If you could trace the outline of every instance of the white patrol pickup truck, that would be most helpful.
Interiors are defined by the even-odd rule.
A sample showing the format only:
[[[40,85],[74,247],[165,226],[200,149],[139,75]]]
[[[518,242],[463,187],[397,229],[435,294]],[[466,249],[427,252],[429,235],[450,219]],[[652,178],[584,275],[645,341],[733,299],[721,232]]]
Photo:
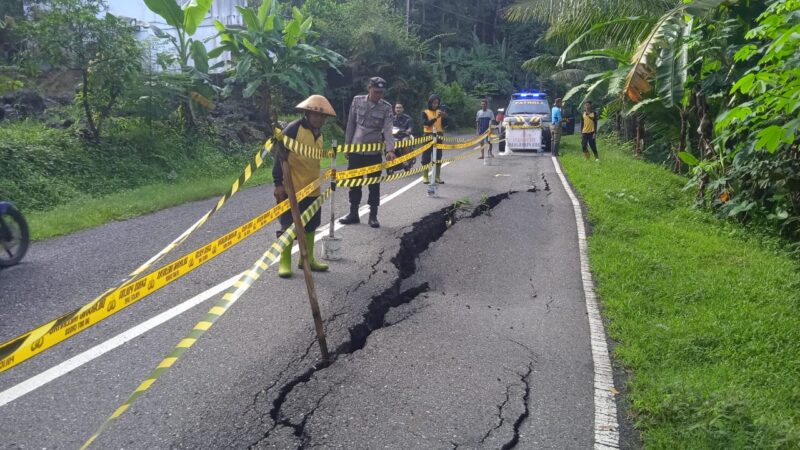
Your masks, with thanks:
[[[505,114],[502,125],[502,133],[506,140],[506,149],[512,151],[522,150],[543,151],[550,151],[551,146],[550,127],[551,120],[550,115],[550,107],[545,93],[535,92],[521,92],[513,94]]]

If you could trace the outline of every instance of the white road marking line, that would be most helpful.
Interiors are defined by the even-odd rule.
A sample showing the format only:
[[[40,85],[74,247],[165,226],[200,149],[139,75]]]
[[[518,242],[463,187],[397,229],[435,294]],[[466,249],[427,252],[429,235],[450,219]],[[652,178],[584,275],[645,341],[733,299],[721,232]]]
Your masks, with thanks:
[[[26,380],[0,393],[0,407],[5,405],[32,391],[62,376],[145,333],[228,289],[240,277],[237,275],[168,310],[163,312],[132,328],[69,359]]]
[[[163,312],[132,328],[69,359],[13,386],[0,393],[0,407],[10,403],[91,361],[170,320],[213,297],[222,293],[236,282],[242,274],[237,275],[168,310]],[[382,198],[380,204],[385,204],[403,194],[422,181],[421,177],[394,192]],[[329,225],[325,225],[315,236],[315,241],[319,241],[327,232]],[[360,217],[367,214],[370,209],[366,205],[359,210]],[[336,221],[334,231],[344,227]],[[292,253],[296,254],[299,250],[295,244]]]
[[[594,369],[594,450],[619,449],[619,436],[616,405],[614,395],[613,373],[602,319],[594,289],[593,279],[589,267],[587,241],[581,205],[568,183],[563,173],[557,158],[552,156],[553,164],[561,182],[572,203],[576,220],[583,288],[588,314],[592,354]]]

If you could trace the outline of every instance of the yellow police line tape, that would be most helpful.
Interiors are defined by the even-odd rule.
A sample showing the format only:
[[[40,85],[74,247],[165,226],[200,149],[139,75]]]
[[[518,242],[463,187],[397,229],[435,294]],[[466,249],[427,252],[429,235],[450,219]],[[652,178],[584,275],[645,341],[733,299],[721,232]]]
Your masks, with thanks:
[[[138,301],[196,269],[275,220],[283,213],[289,210],[289,202],[286,200],[246,223],[180,258],[155,270],[140,279],[128,281],[81,307],[4,343],[0,347],[0,372],[7,370],[94,325]],[[298,192],[298,200],[305,198],[333,175],[330,169],[321,177]]]
[[[264,149],[257,152],[228,190],[218,201],[216,205],[195,223],[153,257],[130,274],[127,279],[123,280],[118,286],[130,281],[151,267],[157,262],[184,242],[192,233],[198,229],[234,195],[251,177],[254,172],[264,164],[265,156],[271,149],[273,144],[273,140],[269,140],[264,144]],[[112,288],[105,292],[108,293],[114,289]]]
[[[459,156],[447,159],[442,159],[436,162],[432,162],[417,168],[385,176],[365,178],[349,178],[336,181],[336,185],[339,187],[354,187],[380,183],[390,181],[407,177],[424,172],[435,164],[443,164],[462,160],[477,153],[482,147],[478,147]]]
[[[291,247],[292,241],[297,237],[294,223],[288,228],[248,270],[244,271],[238,280],[227,291],[222,297],[193,328],[156,367],[148,376],[120,406],[112,413],[89,439],[81,446],[81,450],[86,449],[120,417],[133,403],[140,396],[145,392],[190,348],[211,328],[214,324],[252,285],[269,267],[277,259],[283,250]],[[301,221],[305,226],[333,191],[329,188],[308,207],[301,215]]]
[[[418,145],[424,144],[433,140],[433,136],[425,136],[417,138],[406,140],[395,141],[394,145],[396,149],[400,149],[408,147],[412,147]]]
[[[379,172],[386,168],[389,168],[403,163],[419,155],[433,146],[434,142],[429,142],[429,143],[405,155],[398,157],[391,161],[384,162],[360,168],[341,171],[337,171],[336,176],[336,180],[360,177],[366,175],[376,172]]]
[[[299,142],[283,134],[281,130],[276,128],[274,132],[277,139],[281,140],[287,149],[292,152],[309,158],[316,159],[331,158],[335,152],[331,149],[323,149],[305,144]],[[339,153],[352,153],[381,152],[385,151],[386,147],[385,143],[371,143],[367,144],[350,144],[337,146],[335,150]],[[491,135],[489,130],[474,138],[465,139],[461,138],[451,144],[441,143],[436,147],[443,150],[454,150],[463,149],[479,143],[483,139]],[[410,140],[404,140],[395,142],[395,148],[400,149],[432,142],[434,136],[424,136]],[[445,143],[448,138],[443,138]]]
[[[383,170],[383,169],[395,166],[407,161],[429,149],[434,145],[434,142],[429,142],[428,144],[410,153],[394,159],[394,160],[360,168],[336,172],[336,179],[340,180],[360,177]],[[488,131],[479,136],[463,143],[450,146],[443,149],[450,150],[460,150],[475,145],[479,144],[491,135]],[[444,144],[439,144],[437,148],[442,148]]]
[[[282,141],[286,148],[292,152],[309,158],[316,159],[330,158],[335,153],[330,149],[327,150],[301,143],[280,133],[278,137]],[[411,147],[433,141],[432,135],[420,138],[395,142],[395,148],[399,149]],[[385,149],[385,144],[353,144],[346,146],[337,146],[337,153],[342,149],[356,146],[367,145],[371,146],[376,145],[382,146],[379,150]],[[346,151],[342,150],[341,153],[355,153],[362,150],[357,150]]]
[[[484,140],[491,136],[491,132],[488,130],[483,133],[469,140],[457,143],[451,144],[446,143],[438,144],[437,147],[438,149],[447,150],[451,150],[462,149],[470,147],[479,144]]]
[[[117,419],[128,410],[138,397],[144,393],[191,348],[242,295],[251,287],[279,256],[283,250],[289,248],[296,237],[296,231],[293,223],[249,269],[245,271],[235,283],[192,329],[156,367],[123,403],[101,425],[93,435],[81,446],[80,450],[86,450],[101,435],[110,428]],[[337,186],[348,186],[370,184],[407,177],[428,169],[433,165],[453,162],[467,158],[478,151],[480,147],[459,156],[430,163],[415,169],[383,177],[340,180]],[[332,189],[328,188],[301,214],[301,220],[304,226],[330,196]],[[318,185],[324,177],[316,181]],[[350,184],[355,181],[359,184]]]
[[[368,153],[383,152],[386,148],[385,143],[366,143],[364,144],[346,144],[337,146],[337,152],[342,153]]]

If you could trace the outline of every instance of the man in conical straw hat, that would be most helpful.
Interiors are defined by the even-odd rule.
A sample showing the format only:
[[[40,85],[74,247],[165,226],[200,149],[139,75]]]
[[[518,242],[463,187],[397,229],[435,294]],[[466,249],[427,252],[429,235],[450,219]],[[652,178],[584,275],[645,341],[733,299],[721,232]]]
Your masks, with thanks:
[[[290,123],[283,131],[284,135],[308,146],[323,148],[323,139],[321,129],[328,117],[336,117],[335,112],[328,100],[322,95],[312,95],[295,107],[304,113],[303,117]],[[289,152],[288,157],[288,163],[294,186],[299,190],[320,177],[320,160],[315,159]],[[318,210],[312,218],[307,223],[303,234],[310,265],[312,271],[328,271],[328,265],[317,261],[314,256],[313,248],[315,231],[321,223],[321,210]],[[278,203],[288,198],[283,183],[283,171],[281,165],[276,162],[273,166],[274,194],[275,198]],[[291,245],[281,253],[278,274],[282,278],[288,278],[292,276],[291,258]],[[298,203],[301,211],[307,209],[321,194],[319,186],[314,192]],[[280,217],[281,230],[277,232],[279,236],[293,223],[292,214],[288,211]],[[303,267],[301,261],[298,267]],[[302,240],[299,245],[304,245]],[[302,235],[298,230],[298,236]]]

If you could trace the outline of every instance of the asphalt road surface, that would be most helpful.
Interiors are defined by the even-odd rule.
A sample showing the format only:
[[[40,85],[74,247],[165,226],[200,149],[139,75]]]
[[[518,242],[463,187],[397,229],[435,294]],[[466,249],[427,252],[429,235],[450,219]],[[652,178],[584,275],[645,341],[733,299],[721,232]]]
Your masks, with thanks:
[[[574,210],[548,156],[512,154],[485,165],[474,157],[445,166],[438,198],[426,198],[425,187],[412,177],[383,185],[384,204],[379,215],[382,227],[376,231],[364,223],[335,231],[342,240],[344,260],[331,263],[331,271],[314,277],[334,363],[322,367],[301,271],[292,280],[280,280],[272,269],[259,279],[240,301],[96,442],[93,448],[533,448],[584,449],[593,447],[594,387],[590,333],[583,291]],[[202,316],[220,295],[196,296],[223,283],[251,265],[274,238],[275,223],[189,275],[93,327],[0,375],[0,448],[78,448],[123,401]],[[0,341],[5,341],[87,302],[156,253],[212,206],[212,199],[34,244],[22,265],[0,272]],[[198,305],[31,391],[15,397],[19,384],[192,298]],[[240,192],[174,255],[181,255],[254,217],[274,203],[269,185]],[[336,192],[339,216],[346,213],[346,190]],[[445,225],[443,211],[456,220]],[[323,207],[323,217],[329,217],[329,203]]]

